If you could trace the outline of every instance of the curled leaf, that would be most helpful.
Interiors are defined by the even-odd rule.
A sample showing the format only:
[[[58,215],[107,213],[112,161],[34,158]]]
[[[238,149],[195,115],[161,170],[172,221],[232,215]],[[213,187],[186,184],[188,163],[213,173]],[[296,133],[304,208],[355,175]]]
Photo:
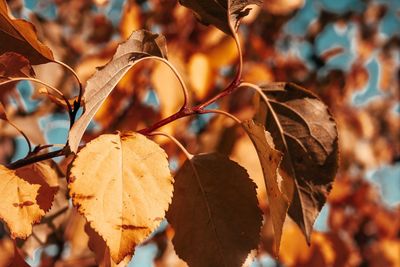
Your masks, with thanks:
[[[69,134],[69,145],[72,152],[76,153],[81,139],[88,125],[107,97],[122,78],[135,64],[139,59],[150,56],[155,56],[167,59],[166,42],[163,36],[143,30],[139,30],[132,33],[128,40],[118,46],[117,50],[112,59],[108,64],[102,67],[87,81],[87,85],[84,91],[83,97],[85,102],[85,109],[83,115],[76,121]]]
[[[257,249],[262,218],[256,195],[256,185],[249,177],[245,169],[224,155],[215,153],[195,155],[191,160],[187,160],[175,176],[174,193],[171,205],[167,213],[167,219],[175,231],[173,242],[177,254],[192,267],[201,266],[230,267],[241,266],[252,249]],[[192,249],[194,243],[196,248]]]
[[[279,187],[279,183],[282,179],[278,169],[282,159],[282,153],[274,148],[274,144],[271,135],[267,132],[263,126],[253,121],[244,121],[242,125],[253,143],[258,155],[262,169],[267,193],[270,212],[275,236],[275,251],[277,255],[279,252],[280,242],[282,234],[282,230],[288,208],[288,201],[285,195],[281,191]]]
[[[6,1],[4,0],[0,0],[0,54],[7,52],[17,52],[30,60],[31,64],[41,64],[53,61],[53,55],[50,49],[38,40],[36,33],[36,30],[32,24],[22,19],[14,19],[9,16]]]
[[[167,155],[157,144],[142,135],[133,133],[125,134],[110,134],[102,135],[89,143],[79,152],[73,163],[69,176],[70,184],[69,183],[70,192],[74,205],[78,207],[79,212],[84,215],[90,225],[104,240],[109,248],[111,257],[116,264],[120,263],[127,255],[131,255],[135,246],[141,243],[160,223],[169,204],[172,194],[172,178],[168,166]]]
[[[283,190],[290,202],[288,214],[298,224],[309,241],[315,219],[325,203],[338,167],[338,136],[335,122],[324,103],[317,97],[307,90],[291,83],[274,83],[265,87],[263,91],[269,99],[269,107],[262,102],[257,118],[259,122],[263,123],[272,136],[277,149],[283,153],[283,158],[281,166],[281,173],[283,180]]]
[[[240,20],[248,14],[250,10],[249,5],[254,4],[261,5],[263,0],[180,0],[179,2],[184,6],[192,10],[195,14],[198,19],[204,24],[208,25],[210,24],[215,26],[222,31],[229,35],[233,35],[235,33],[231,31],[231,27],[236,32],[240,22]]]

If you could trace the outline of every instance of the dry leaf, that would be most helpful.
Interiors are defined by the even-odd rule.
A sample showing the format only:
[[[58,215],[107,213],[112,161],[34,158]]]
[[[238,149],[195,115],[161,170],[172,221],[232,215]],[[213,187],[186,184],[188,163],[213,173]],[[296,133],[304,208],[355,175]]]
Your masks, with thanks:
[[[165,153],[159,146],[142,135],[134,133],[110,134],[100,136],[86,145],[78,154],[72,165],[70,173],[70,192],[74,205],[78,207],[79,212],[83,214],[92,227],[105,241],[110,250],[111,257],[115,263],[121,262],[125,257],[133,252],[134,247],[142,242],[160,223],[169,204],[172,194],[172,178],[169,171],[167,157]]]
[[[4,166],[0,165],[0,187],[2,194],[2,200],[0,203],[0,218],[5,221],[5,222],[10,230],[12,238],[20,238],[24,239],[30,235],[32,231],[32,224],[38,222],[45,212],[40,207],[37,201],[38,194],[41,186],[38,184],[32,184],[17,176],[14,170],[10,170]]]
[[[262,102],[257,120],[263,123],[272,136],[277,149],[284,154],[280,172],[283,178],[282,189],[290,201],[289,214],[301,228],[309,242],[314,221],[325,202],[337,170],[338,160],[338,136],[335,123],[327,108],[316,96],[305,89],[290,83],[274,83],[265,87],[264,92],[269,98],[270,110]]]
[[[4,0],[0,0],[0,41],[1,39],[0,48],[0,54],[12,51],[20,54],[28,58],[31,64],[41,64],[53,61],[53,55],[50,49],[38,40],[36,34],[36,30],[32,24],[24,20],[11,18],[8,13],[6,1]]]
[[[167,213],[167,218],[176,232],[173,241],[176,253],[192,267],[201,266],[224,266],[228,267],[241,266],[252,249],[256,249],[258,244],[262,218],[256,195],[256,187],[254,183],[249,177],[245,169],[224,155],[215,153],[195,155],[191,160],[187,160],[175,176],[174,194],[170,208]]]
[[[282,179],[279,173],[278,169],[282,159],[282,153],[274,148],[274,146],[272,138],[262,125],[258,124],[253,121],[244,121],[242,125],[252,141],[256,149],[262,168],[267,193],[271,217],[273,225],[275,237],[275,251],[278,256],[279,252],[279,247],[282,234],[282,230],[289,204],[287,198],[281,191],[279,187],[279,183]]]
[[[194,12],[196,16],[203,24],[207,25],[211,24],[215,26],[222,31],[229,35],[235,34],[230,30],[230,24],[235,31],[236,31],[242,18],[249,14],[250,8],[248,8],[249,5],[254,4],[261,5],[263,1],[259,0],[180,0],[179,2],[184,6],[190,9]]]
[[[81,139],[88,125],[107,97],[122,78],[135,64],[139,59],[150,56],[154,56],[166,58],[167,54],[165,40],[163,36],[143,30],[139,30],[132,33],[128,40],[118,46],[117,50],[113,58],[108,64],[101,68],[87,81],[87,85],[84,91],[83,97],[85,102],[85,110],[82,116],[76,121],[69,134],[69,145],[72,152],[76,153]]]

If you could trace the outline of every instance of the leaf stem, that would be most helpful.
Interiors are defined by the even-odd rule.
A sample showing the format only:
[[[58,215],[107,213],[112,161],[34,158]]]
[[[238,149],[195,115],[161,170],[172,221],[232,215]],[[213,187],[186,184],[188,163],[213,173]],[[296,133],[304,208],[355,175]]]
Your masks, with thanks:
[[[70,114],[71,117],[72,109],[72,108],[68,100],[61,91],[54,87],[38,79],[33,78],[29,77],[20,77],[16,78],[12,78],[6,81],[0,83],[0,86],[15,82],[24,81],[29,81],[37,83],[42,85],[50,89],[58,94],[63,99],[67,106],[69,114]]]
[[[29,156],[32,152],[32,146],[30,141],[26,134],[13,123],[11,121],[7,120],[8,123],[14,128],[23,136],[27,143],[28,147],[28,152],[27,156]]]
[[[180,84],[182,89],[184,100],[182,101],[184,101],[181,109],[183,109],[187,107],[188,103],[188,95],[189,95],[187,87],[182,77],[179,73],[177,69],[167,60],[163,58],[151,56],[143,59],[152,59],[160,61],[166,64],[172,71],[174,73]]]
[[[180,148],[187,158],[189,161],[192,157],[193,159],[193,154],[192,154],[186,150],[186,148],[174,137],[173,136],[163,132],[154,132],[147,135],[149,136],[153,136],[160,135],[168,138],[172,141]]]
[[[203,110],[202,109],[201,114],[212,113],[220,114],[228,117],[235,121],[236,123],[240,124],[242,123],[241,120],[240,120],[235,116],[234,115],[222,110],[212,109],[206,109],[208,110]]]
[[[79,87],[79,93],[77,102],[80,103],[82,98],[83,92],[83,88],[82,83],[79,77],[75,71],[68,65],[63,62],[56,60],[54,60],[54,63],[56,63],[67,69],[75,78],[78,83]]]
[[[63,148],[59,150],[53,151],[48,153],[34,156],[22,159],[7,165],[7,168],[11,169],[15,169],[31,164],[41,161],[65,155],[66,154]]]

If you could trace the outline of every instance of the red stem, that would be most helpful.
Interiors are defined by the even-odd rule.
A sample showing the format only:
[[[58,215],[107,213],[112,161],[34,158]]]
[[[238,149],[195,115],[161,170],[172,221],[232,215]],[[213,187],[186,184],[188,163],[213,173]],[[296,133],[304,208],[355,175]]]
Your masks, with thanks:
[[[161,127],[170,123],[178,119],[196,114],[200,114],[203,112],[204,108],[215,102],[220,99],[230,94],[237,88],[240,83],[240,78],[238,75],[225,89],[210,99],[203,103],[193,107],[189,108],[182,108],[177,112],[168,117],[161,120],[146,128],[136,131],[139,133],[146,135]]]

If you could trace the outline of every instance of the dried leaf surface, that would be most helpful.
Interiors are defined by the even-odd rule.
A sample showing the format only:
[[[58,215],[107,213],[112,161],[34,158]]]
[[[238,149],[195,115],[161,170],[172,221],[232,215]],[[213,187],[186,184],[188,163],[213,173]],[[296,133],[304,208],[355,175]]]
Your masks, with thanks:
[[[283,226],[288,208],[288,201],[285,195],[281,191],[279,187],[279,183],[282,179],[279,173],[279,166],[282,160],[282,153],[275,149],[271,135],[267,132],[263,126],[253,121],[244,121],[242,125],[252,141],[257,152],[262,168],[268,199],[271,217],[273,225],[275,238],[275,250],[277,255],[279,253],[279,249]]]
[[[38,193],[40,189],[40,184],[31,184],[20,177],[16,175],[15,171],[9,169],[2,165],[0,165],[0,189],[2,197],[2,201],[0,203],[0,218],[7,224],[13,238],[21,238],[23,239],[30,235],[32,231],[32,224],[38,222],[45,212],[42,210],[37,202]]]
[[[172,193],[172,178],[168,166],[167,155],[159,146],[142,135],[133,133],[125,134],[110,134],[102,135],[89,143],[79,152],[77,157],[74,161],[70,173],[70,193],[74,204],[85,217],[92,227],[105,241],[110,250],[111,257],[115,263],[121,262],[125,257],[133,252],[134,247],[143,241],[160,223],[171,199]]]
[[[230,29],[230,24],[236,30],[241,19],[247,15],[250,10],[248,7],[249,5],[254,4],[261,5],[263,1],[259,0],[180,0],[179,2],[184,6],[192,10],[195,14],[198,19],[204,24],[208,25],[210,24],[215,26],[227,34],[233,35]]]
[[[338,160],[338,136],[336,128],[336,124],[324,103],[313,94],[307,90],[291,83],[275,83],[265,87],[264,92],[269,98],[270,109],[263,103],[258,115],[257,120],[265,124],[266,128],[271,134],[277,149],[284,154],[281,166],[281,173],[283,180],[283,191],[291,202],[288,213],[300,227],[309,242],[314,220],[325,203],[337,170]]]
[[[21,19],[14,19],[9,16],[7,5],[5,0],[0,0],[0,41],[1,39],[0,48],[0,54],[12,51],[27,57],[32,64],[41,64],[49,62],[53,60],[53,55],[50,49],[38,40],[34,26],[30,23]]]
[[[262,218],[256,195],[256,187],[254,183],[249,177],[245,169],[224,155],[215,153],[195,155],[191,160],[187,160],[178,172],[175,178],[173,201],[167,214],[167,218],[176,232],[173,241],[176,253],[192,267],[201,266],[219,267],[224,266],[228,267],[241,266],[252,249],[257,249]]]
[[[102,67],[87,81],[87,85],[84,91],[83,97],[85,102],[85,110],[82,116],[76,121],[69,134],[69,143],[71,150],[76,153],[81,139],[88,125],[107,97],[122,78],[139,59],[150,56],[155,56],[163,58],[167,58],[166,42],[163,36],[143,30],[139,30],[132,33],[128,40],[118,46],[117,50],[112,59],[108,64]]]

